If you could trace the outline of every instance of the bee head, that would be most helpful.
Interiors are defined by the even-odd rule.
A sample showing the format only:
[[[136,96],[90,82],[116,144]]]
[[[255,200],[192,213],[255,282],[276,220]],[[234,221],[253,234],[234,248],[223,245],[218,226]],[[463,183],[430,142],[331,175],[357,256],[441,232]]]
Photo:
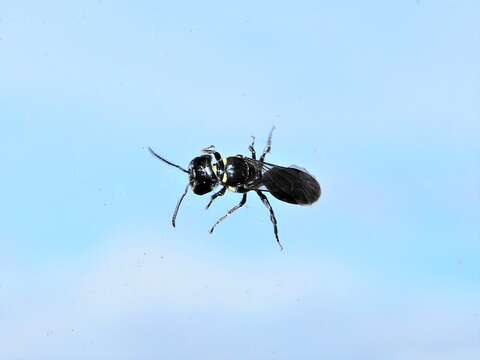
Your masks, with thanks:
[[[203,155],[194,158],[190,163],[188,168],[190,183],[194,193],[198,195],[202,195],[212,191],[215,188],[219,181],[212,167],[211,159],[211,155]]]

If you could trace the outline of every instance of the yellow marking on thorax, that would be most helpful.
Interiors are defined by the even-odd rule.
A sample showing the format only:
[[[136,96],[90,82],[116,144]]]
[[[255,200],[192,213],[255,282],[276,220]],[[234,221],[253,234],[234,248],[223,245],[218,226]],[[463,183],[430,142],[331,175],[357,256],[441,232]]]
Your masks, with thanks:
[[[222,161],[224,166],[224,172],[223,177],[221,181],[224,183],[226,183],[228,180],[228,178],[226,170],[226,165],[227,161],[225,157],[222,157]]]
[[[233,186],[229,186],[228,185],[227,190],[233,192],[237,192],[237,187]]]

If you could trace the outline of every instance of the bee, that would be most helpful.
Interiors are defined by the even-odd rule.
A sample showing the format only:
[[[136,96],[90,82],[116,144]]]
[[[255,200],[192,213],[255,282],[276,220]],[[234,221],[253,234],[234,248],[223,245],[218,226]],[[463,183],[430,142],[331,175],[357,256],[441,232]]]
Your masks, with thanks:
[[[269,134],[266,147],[259,159],[256,158],[255,143],[255,137],[253,137],[249,149],[251,156],[236,155],[225,158],[212,145],[202,150],[203,154],[194,158],[186,169],[169,161],[158,154],[149,147],[148,149],[153,156],[167,164],[177,168],[188,175],[189,181],[183,193],[177,203],[171,221],[174,228],[176,224],[176,219],[180,206],[190,187],[196,195],[204,195],[210,193],[220,185],[221,189],[212,195],[206,209],[210,207],[214,200],[222,196],[228,191],[242,194],[242,198],[238,205],[234,206],[211,227],[210,232],[212,234],[216,226],[230,215],[246,204],[248,192],[255,192],[269,211],[275,237],[280,249],[283,249],[278,234],[277,220],[270,202],[265,194],[270,194],[276,198],[287,203],[299,205],[311,205],[319,199],[321,194],[320,185],[315,178],[304,169],[293,165],[288,167],[281,166],[266,162],[265,159],[271,150],[273,127]]]

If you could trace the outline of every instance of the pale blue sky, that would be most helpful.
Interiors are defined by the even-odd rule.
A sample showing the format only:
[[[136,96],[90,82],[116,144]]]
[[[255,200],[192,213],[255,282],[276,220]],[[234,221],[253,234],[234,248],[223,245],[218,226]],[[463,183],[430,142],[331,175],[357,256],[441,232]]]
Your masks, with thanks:
[[[480,355],[480,47],[479,3],[475,1],[330,2],[318,1],[277,2],[105,1],[74,2],[48,1],[0,1],[0,153],[2,157],[0,251],[0,359],[436,359],[478,359]],[[325,193],[313,207],[297,207],[272,199],[285,251],[278,251],[267,211],[256,197],[250,195],[248,205],[208,234],[209,227],[241,198],[229,193],[205,211],[209,197],[187,196],[173,230],[170,224],[171,213],[186,183],[185,175],[153,159],[146,150],[147,145],[183,167],[206,146],[213,144],[225,155],[247,153],[251,135],[257,136],[257,150],[262,149],[271,126],[276,125],[269,161],[285,165],[298,164],[316,175]]]

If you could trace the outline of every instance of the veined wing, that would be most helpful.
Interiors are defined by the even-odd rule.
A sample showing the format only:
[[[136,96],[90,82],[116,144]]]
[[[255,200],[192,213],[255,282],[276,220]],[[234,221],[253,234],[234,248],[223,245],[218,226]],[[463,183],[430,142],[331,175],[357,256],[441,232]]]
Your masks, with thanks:
[[[305,170],[295,166],[285,167],[269,163],[263,163],[257,160],[249,159],[247,161],[258,170],[261,170],[262,174],[261,178],[255,183],[253,187],[258,188],[264,185],[272,195],[278,199],[292,204],[307,205],[311,204],[319,199],[321,192],[320,186],[316,179]]]

